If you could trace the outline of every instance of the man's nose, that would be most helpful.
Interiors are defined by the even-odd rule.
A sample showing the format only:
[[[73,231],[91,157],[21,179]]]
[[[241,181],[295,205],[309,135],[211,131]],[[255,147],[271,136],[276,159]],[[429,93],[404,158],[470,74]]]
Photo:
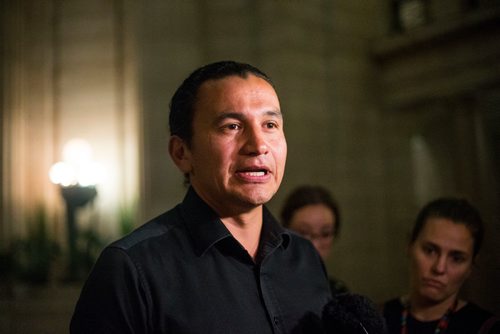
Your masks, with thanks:
[[[265,135],[261,129],[252,127],[246,129],[245,138],[244,151],[246,154],[257,155],[262,155],[267,153],[269,149],[267,141]]]

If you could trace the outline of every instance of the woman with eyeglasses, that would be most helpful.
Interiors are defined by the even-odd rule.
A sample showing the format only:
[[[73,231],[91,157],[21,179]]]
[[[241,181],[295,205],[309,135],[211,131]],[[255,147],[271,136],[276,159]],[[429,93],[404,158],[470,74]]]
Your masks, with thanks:
[[[303,185],[293,190],[286,199],[281,212],[282,224],[287,228],[310,240],[324,261],[331,255],[332,247],[335,239],[338,237],[340,229],[340,215],[337,203],[326,189],[320,186]],[[348,292],[346,285],[341,281],[330,276],[330,286],[333,294]]]

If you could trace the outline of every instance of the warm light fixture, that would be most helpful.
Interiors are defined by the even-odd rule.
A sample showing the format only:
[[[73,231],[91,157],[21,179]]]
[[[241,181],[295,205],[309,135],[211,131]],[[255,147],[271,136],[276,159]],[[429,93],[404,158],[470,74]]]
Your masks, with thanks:
[[[58,184],[64,187],[79,185],[84,187],[96,185],[103,179],[104,173],[102,166],[99,163],[92,161],[92,148],[84,139],[73,139],[66,143],[63,149],[63,160],[54,164],[49,171],[49,175],[50,179],[54,184]]]
[[[50,180],[55,184],[60,186],[62,196],[66,204],[67,226],[67,231],[69,255],[68,271],[66,279],[69,281],[74,281],[80,279],[80,274],[78,266],[78,258],[77,239],[79,234],[78,225],[76,221],[76,210],[87,205],[93,201],[97,195],[96,185],[102,180],[104,175],[102,166],[96,162],[92,161],[92,148],[84,139],[72,139],[63,147],[63,160],[54,164],[49,171]]]

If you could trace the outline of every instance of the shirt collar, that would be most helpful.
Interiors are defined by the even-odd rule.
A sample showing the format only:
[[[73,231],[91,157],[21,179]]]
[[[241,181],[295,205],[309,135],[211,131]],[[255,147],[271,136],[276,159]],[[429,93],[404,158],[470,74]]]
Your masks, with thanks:
[[[193,188],[189,187],[188,191],[180,207],[182,216],[186,225],[188,231],[195,245],[196,251],[199,256],[203,254],[211,247],[222,240],[233,236],[224,225],[214,210],[200,198]],[[276,220],[264,205],[263,212],[263,228],[260,241],[260,247],[264,247],[262,250],[263,255],[269,253],[270,248],[275,248],[281,245],[286,249],[290,241],[290,235]]]
[[[261,235],[259,243],[259,249],[256,261],[258,263],[262,262],[265,257],[269,254],[273,252],[277,247],[281,246],[285,249],[287,249],[290,242],[290,236],[289,232],[282,227],[276,220],[269,210],[264,206],[263,209],[263,223]]]

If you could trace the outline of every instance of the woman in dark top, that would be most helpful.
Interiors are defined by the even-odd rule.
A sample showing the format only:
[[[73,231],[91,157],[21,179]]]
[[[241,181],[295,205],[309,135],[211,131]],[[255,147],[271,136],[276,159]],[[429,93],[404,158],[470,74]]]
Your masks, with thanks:
[[[287,198],[281,212],[282,223],[284,227],[288,228],[311,241],[324,261],[330,256],[334,240],[339,236],[340,226],[340,215],[337,203],[326,189],[322,187],[305,185],[298,187],[291,192]],[[348,292],[346,285],[341,281],[330,276],[329,281],[332,294],[335,294]]]
[[[449,334],[466,333],[500,333],[500,320],[489,312],[470,302],[458,298],[459,290],[470,274],[476,257],[481,246],[484,230],[478,211],[466,200],[454,198],[441,198],[427,204],[419,214],[413,229],[408,250],[410,261],[410,290],[408,295],[388,301],[382,306],[389,334],[424,334],[445,333]]]

